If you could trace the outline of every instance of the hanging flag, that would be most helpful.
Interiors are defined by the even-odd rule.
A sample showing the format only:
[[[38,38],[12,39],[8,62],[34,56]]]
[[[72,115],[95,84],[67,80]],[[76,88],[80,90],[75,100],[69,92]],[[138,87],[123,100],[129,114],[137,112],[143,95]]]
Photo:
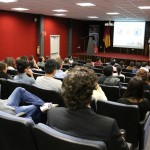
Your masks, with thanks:
[[[110,46],[110,27],[106,27],[104,33],[103,40],[105,44],[105,46],[106,48]]]

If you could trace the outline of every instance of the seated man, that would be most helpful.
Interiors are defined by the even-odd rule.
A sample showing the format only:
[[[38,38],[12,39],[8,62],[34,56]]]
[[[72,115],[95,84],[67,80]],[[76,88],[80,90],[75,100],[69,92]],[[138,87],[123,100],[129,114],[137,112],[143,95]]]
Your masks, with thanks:
[[[115,120],[95,113],[90,107],[90,105],[92,97],[93,90],[96,88],[97,84],[97,79],[96,75],[92,69],[89,69],[85,67],[76,67],[69,71],[69,72],[65,77],[63,80],[62,89],[62,95],[64,100],[67,107],[68,108],[62,107],[56,108],[48,110],[48,122],[47,122],[49,126],[63,133],[74,136],[87,139],[104,141],[105,142],[107,146],[107,150],[129,150],[127,145],[123,138],[122,137],[119,129]]]
[[[41,76],[37,77],[34,85],[37,87],[48,90],[52,90],[60,93],[61,92],[61,88],[62,82],[59,80],[53,78],[54,74],[55,75],[57,67],[57,64],[55,60],[53,59],[48,59],[45,63],[45,76]]]
[[[113,75],[113,67],[110,65],[106,66],[105,66],[103,70],[104,75],[100,77],[99,76],[98,83],[100,84],[104,84],[112,86],[120,85],[119,84],[120,79],[114,76]]]
[[[23,88],[19,87],[17,87],[8,98],[9,99],[4,100],[0,100],[0,110],[14,115],[20,113],[20,112],[24,112],[25,113],[25,117],[32,117],[32,116],[37,109],[39,110],[38,107],[43,112],[49,109],[54,106],[58,106],[56,105],[58,104],[46,103],[41,99],[35,95],[27,91]],[[20,106],[20,103],[25,103],[29,105],[26,105]]]
[[[14,79],[15,81],[24,83],[29,84],[34,84],[35,83],[35,79],[34,79],[32,71],[29,66],[29,64],[26,60],[20,59],[16,61],[17,69],[19,74],[14,77]]]

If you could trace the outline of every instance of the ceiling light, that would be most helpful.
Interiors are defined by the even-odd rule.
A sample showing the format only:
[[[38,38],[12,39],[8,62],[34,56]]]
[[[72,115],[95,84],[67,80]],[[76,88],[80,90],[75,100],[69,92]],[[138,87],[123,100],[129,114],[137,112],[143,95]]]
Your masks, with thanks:
[[[96,18],[100,18],[96,16],[88,16],[88,18],[92,18],[92,19]]]
[[[54,14],[52,15],[59,16],[66,16],[66,14]]]
[[[120,13],[114,12],[110,12],[105,14],[112,15],[118,15]]]
[[[17,0],[0,0],[0,2],[6,3],[17,2]]]
[[[137,8],[144,9],[150,9],[150,6],[140,6]]]
[[[60,12],[68,12],[68,10],[60,9],[55,9],[57,10],[53,10],[51,11]]]
[[[83,6],[83,7],[86,6],[84,7],[89,6],[97,6],[95,4],[91,3],[76,3],[76,5]]]
[[[12,10],[23,11],[29,10],[30,9],[24,8],[11,8]]]

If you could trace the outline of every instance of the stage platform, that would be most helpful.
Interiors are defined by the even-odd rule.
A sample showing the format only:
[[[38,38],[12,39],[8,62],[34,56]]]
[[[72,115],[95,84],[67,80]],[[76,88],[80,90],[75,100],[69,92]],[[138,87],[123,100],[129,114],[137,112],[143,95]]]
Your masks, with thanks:
[[[134,54],[129,54],[117,53],[102,52],[92,55],[88,55],[85,53],[73,53],[74,58],[75,57],[78,57],[84,60],[89,59],[87,58],[91,58],[92,60],[97,56],[101,57],[101,58],[103,62],[107,62],[108,61],[112,58],[120,60],[129,61],[133,61],[138,62],[136,61],[144,62],[142,61],[150,62],[149,57],[150,56],[146,56]]]

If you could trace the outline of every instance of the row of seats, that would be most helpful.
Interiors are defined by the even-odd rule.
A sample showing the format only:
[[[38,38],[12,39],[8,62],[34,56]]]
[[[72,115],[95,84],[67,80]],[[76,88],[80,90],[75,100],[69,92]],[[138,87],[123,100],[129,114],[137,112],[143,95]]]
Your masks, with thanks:
[[[16,87],[21,87],[25,88],[25,89],[33,94],[34,94],[39,97],[44,101],[47,102],[51,102],[55,104],[59,104],[60,106],[64,106],[64,104],[63,100],[61,96],[58,92],[47,90],[36,87],[32,85],[16,82],[15,82],[12,80],[0,79],[1,90],[0,91],[0,98],[3,99],[7,99]]]
[[[98,114],[106,116],[113,118],[117,121],[118,126],[120,129],[124,129],[126,132],[126,141],[135,145],[139,145],[139,150],[141,150],[145,148],[148,140],[149,131],[150,127],[150,115],[148,114],[145,119],[146,120],[140,121],[139,116],[139,110],[137,105],[128,105],[110,101],[96,101],[98,102],[92,101],[91,106],[94,111]]]
[[[23,118],[19,117],[0,111],[0,150],[45,150],[49,149],[56,150],[71,150],[69,149],[76,150],[107,150],[105,143],[100,141],[95,141],[83,139],[67,135],[59,132],[41,123],[36,125],[34,123],[31,119],[27,118]]]

